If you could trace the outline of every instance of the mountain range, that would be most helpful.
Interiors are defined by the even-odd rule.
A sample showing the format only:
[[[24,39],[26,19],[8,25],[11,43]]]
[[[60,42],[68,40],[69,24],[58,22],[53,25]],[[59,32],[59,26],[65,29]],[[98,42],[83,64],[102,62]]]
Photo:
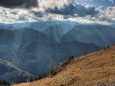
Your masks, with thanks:
[[[55,68],[54,71],[56,71],[60,70],[57,74],[53,76],[49,76],[44,78],[43,79],[31,82],[24,83],[18,84],[14,84],[13,86],[45,86],[114,86],[115,84],[115,46],[112,46],[107,48],[99,50],[99,51],[91,53],[78,57],[74,58],[75,59],[70,58],[54,67]]]
[[[115,33],[114,14],[114,7],[105,10],[101,8],[99,9],[93,6],[85,5],[72,2],[66,2],[69,0],[61,0],[63,1],[62,5],[63,6],[59,5],[61,8],[50,9],[50,4],[56,3],[55,2],[55,0],[52,2],[48,4],[47,4],[46,0],[40,0],[42,1],[38,3],[42,5],[43,6],[39,6],[43,9],[37,8],[28,9],[10,8],[0,7],[0,59],[2,64],[0,64],[1,69],[0,72],[1,73],[0,78],[1,80],[5,80],[10,83],[23,82],[28,81],[28,77],[33,76],[31,77],[42,75],[48,75],[50,72],[51,68],[64,61],[71,57],[76,57],[84,55],[88,53],[94,52],[107,47],[111,45],[115,44],[115,36],[114,31]],[[59,11],[59,13],[55,13],[55,11]],[[57,7],[58,5],[59,4],[55,4]],[[58,2],[61,4],[61,1]],[[107,13],[112,12],[109,14]],[[54,7],[56,6],[51,6]],[[48,9],[49,11],[46,10]],[[9,65],[6,64],[11,64]]]
[[[64,61],[70,57],[73,56],[80,56],[85,54],[88,53],[96,51],[102,48],[104,48],[115,43],[115,34],[114,36],[115,28],[111,26],[110,26],[95,24],[95,26],[93,25],[82,25],[78,24],[69,30],[67,32],[66,29],[59,25],[56,25],[48,26],[48,28],[44,28],[44,30],[38,30],[39,26],[37,26],[33,28],[13,28],[15,29],[9,28],[12,26],[4,27],[0,27],[0,59],[5,60],[12,63],[18,67],[22,70],[27,71],[29,74],[34,75],[49,74],[50,68]],[[36,24],[37,25],[37,23],[33,23],[31,24]],[[39,25],[40,22],[38,22],[38,25]],[[112,33],[110,34],[107,33]]]

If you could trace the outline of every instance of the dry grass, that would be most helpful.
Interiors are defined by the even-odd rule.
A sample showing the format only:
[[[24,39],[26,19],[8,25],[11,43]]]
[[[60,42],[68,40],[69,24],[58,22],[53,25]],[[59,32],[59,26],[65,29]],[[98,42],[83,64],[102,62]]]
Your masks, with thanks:
[[[108,82],[115,81],[115,46],[113,46],[109,48],[105,50],[106,49],[100,50],[100,51],[85,55],[75,59],[76,60],[68,65],[67,66],[65,70],[59,73],[53,77],[48,77],[37,81],[25,83],[14,85],[15,86],[95,86],[93,85],[99,82]]]

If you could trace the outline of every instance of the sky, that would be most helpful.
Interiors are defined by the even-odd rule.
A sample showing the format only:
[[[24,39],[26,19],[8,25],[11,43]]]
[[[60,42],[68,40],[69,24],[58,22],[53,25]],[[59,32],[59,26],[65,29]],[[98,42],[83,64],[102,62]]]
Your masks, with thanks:
[[[8,18],[6,17],[7,15],[10,19],[10,17],[14,17],[17,13],[17,19],[27,19],[25,18],[29,19],[32,14],[33,17],[33,13],[35,16],[43,15],[41,16],[44,17],[44,15],[48,13],[54,15],[52,14],[56,15],[54,14],[58,15],[56,17],[61,15],[65,20],[65,18],[69,18],[73,17],[73,18],[77,17],[82,18],[80,17],[88,19],[87,18],[87,17],[91,19],[89,20],[97,19],[95,20],[104,21],[115,22],[115,3],[111,3],[113,2],[109,0],[75,0],[77,1],[73,0],[39,0],[39,2],[36,1],[38,0],[0,0],[0,6],[7,7],[5,8],[0,9],[0,17],[3,18]],[[102,6],[107,7],[103,9],[103,7],[102,8],[99,6]],[[17,7],[22,7],[22,9],[17,9]],[[27,8],[29,8],[29,10],[25,9],[23,9],[24,7]],[[11,9],[9,8],[14,7],[14,9]],[[19,10],[20,11],[15,11],[15,10]],[[79,2],[77,3],[74,2]],[[15,15],[13,16],[10,15]],[[36,6],[37,4],[37,8]],[[15,17],[14,19],[16,19]],[[31,3],[32,2],[34,3]],[[83,4],[84,3],[86,4]],[[29,12],[31,13],[28,13]]]
[[[106,7],[111,6],[115,6],[115,0],[75,0],[80,3],[84,3],[96,6],[102,6]]]
[[[17,7],[17,6],[22,7],[31,8],[29,7],[37,6],[37,2],[39,1],[43,1],[47,2],[52,1],[50,0],[0,0],[0,6],[11,7]],[[110,6],[115,6],[115,0],[76,0],[78,3],[83,3],[96,6],[96,7],[101,6],[107,7]],[[54,0],[53,0],[54,1],[55,1],[55,3],[59,1],[63,1],[61,2],[66,1],[68,0]],[[73,1],[74,1],[74,0],[73,0]]]

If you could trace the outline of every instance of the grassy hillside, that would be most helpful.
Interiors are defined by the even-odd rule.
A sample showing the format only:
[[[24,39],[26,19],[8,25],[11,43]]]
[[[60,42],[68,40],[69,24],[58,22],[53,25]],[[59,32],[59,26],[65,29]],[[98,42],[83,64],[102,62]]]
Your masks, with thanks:
[[[75,60],[71,62],[63,68],[63,70],[56,75],[52,77],[43,78],[43,79],[37,81],[25,83],[13,85],[16,86],[93,86],[99,83],[115,82],[113,81],[115,81],[115,46],[112,46],[112,47],[105,49],[103,49],[99,51],[82,56],[78,58],[75,58]],[[99,86],[101,86],[100,84]]]

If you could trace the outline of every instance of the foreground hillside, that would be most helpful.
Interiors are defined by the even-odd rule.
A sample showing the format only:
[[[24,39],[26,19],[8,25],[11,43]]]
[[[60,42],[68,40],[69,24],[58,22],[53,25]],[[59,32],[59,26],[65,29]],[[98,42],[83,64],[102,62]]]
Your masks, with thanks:
[[[100,51],[85,55],[81,57],[77,58],[73,61],[72,61],[67,65],[64,67],[63,66],[63,70],[56,75],[52,77],[48,77],[40,80],[38,81],[31,82],[19,84],[17,85],[13,85],[16,86],[93,86],[100,83],[108,83],[108,82],[110,83],[115,81],[115,46],[113,46],[111,47],[106,49],[100,50]],[[102,86],[104,85],[100,85],[98,86]],[[114,86],[112,85],[111,85],[110,86]],[[110,85],[106,85],[108,86]]]

